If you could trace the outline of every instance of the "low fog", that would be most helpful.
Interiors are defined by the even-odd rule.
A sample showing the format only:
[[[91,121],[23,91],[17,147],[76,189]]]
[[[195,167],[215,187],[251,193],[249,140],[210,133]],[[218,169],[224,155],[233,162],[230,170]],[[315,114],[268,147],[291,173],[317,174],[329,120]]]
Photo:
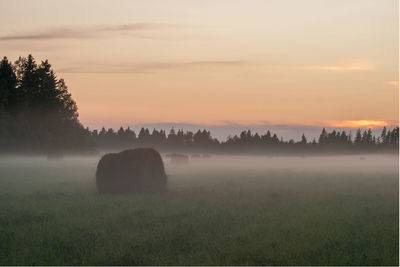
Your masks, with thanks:
[[[353,155],[349,156],[324,156],[296,157],[250,156],[213,156],[208,159],[191,159],[188,165],[178,166],[170,164],[169,160],[164,158],[164,162],[169,173],[173,174],[177,172],[182,172],[192,173],[190,172],[203,173],[216,172],[221,173],[242,172],[247,173],[252,171],[265,173],[278,171],[295,172],[310,172],[331,174],[338,173],[364,173],[368,172],[379,173],[396,173],[398,170],[398,157],[395,155]]]
[[[344,180],[347,174],[352,175],[357,174],[361,176],[374,174],[378,179],[380,174],[398,176],[398,155],[373,155],[329,156],[291,157],[255,156],[230,156],[212,155],[206,158],[191,158],[189,153],[189,160],[187,164],[174,164],[166,154],[161,154],[168,180],[178,177],[188,179],[199,179],[212,175],[223,178],[240,175],[241,179],[255,175],[262,176],[262,179],[267,179],[277,174],[282,175],[286,174],[303,176],[308,174],[317,176],[322,179],[327,176],[331,177],[338,175]],[[95,175],[96,167],[101,156],[67,156],[55,159],[44,157],[22,156],[0,156],[0,173],[3,178],[19,178],[39,183],[44,176],[54,180],[74,181],[78,180],[95,182]]]

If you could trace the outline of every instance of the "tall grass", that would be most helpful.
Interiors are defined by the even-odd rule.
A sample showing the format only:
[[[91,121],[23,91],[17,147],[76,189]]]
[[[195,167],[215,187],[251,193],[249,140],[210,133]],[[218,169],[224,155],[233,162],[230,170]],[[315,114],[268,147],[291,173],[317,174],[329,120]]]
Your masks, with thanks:
[[[391,170],[358,171],[342,169],[326,172],[316,171],[311,168],[241,168],[237,166],[235,170],[206,168],[206,163],[199,164],[197,168],[183,167],[174,169],[167,165],[169,176],[168,193],[159,195],[149,194],[103,196],[96,194],[94,175],[97,158],[74,158],[51,162],[41,159],[2,158],[0,164],[0,265],[397,265],[399,259],[398,218],[398,175],[395,164]]]

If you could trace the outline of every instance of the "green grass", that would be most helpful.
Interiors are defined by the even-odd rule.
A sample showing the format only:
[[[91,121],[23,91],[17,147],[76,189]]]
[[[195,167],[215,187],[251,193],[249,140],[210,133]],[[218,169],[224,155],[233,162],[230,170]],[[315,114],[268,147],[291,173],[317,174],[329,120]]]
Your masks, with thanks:
[[[34,159],[0,158],[0,265],[398,265],[399,258],[398,219],[398,175],[396,159],[388,161],[355,161],[348,163],[328,158],[319,162],[318,168],[312,168],[313,161],[298,159],[286,165],[275,165],[259,166],[234,163],[229,170],[229,160],[224,162],[216,160],[179,168],[166,165],[169,178],[168,193],[160,195],[149,194],[102,196],[96,193],[94,175],[97,159],[72,158],[59,161],[50,161],[38,158]],[[266,159],[259,160],[277,162],[285,159]],[[358,164],[359,168],[351,169],[347,168]]]

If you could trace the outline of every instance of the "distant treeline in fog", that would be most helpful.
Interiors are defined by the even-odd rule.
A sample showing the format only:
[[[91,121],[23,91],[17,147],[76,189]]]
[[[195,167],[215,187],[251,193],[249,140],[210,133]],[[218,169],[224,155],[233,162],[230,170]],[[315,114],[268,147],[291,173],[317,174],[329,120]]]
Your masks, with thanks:
[[[318,140],[309,140],[303,135],[298,143],[292,140],[285,141],[269,131],[262,135],[248,131],[244,131],[238,136],[230,136],[224,142],[213,138],[210,132],[206,130],[199,130],[195,132],[171,129],[168,134],[163,130],[150,130],[143,127],[138,134],[128,128],[120,128],[117,132],[112,129],[91,130],[84,128],[78,119],[78,109],[63,79],[58,79],[47,60],[37,63],[30,54],[27,58],[21,57],[13,64],[5,56],[0,62],[0,152],[41,153],[51,153],[55,151],[70,152],[94,152],[98,150],[104,150],[123,149],[137,147],[153,147],[162,151],[192,151],[222,153],[314,153],[318,152],[327,153],[344,152],[348,153],[369,152],[398,152],[399,134],[399,128],[388,129],[384,128],[380,136],[374,136],[370,130],[357,130],[353,137],[351,133],[333,131],[329,133],[323,129]]]
[[[373,135],[371,129],[365,130],[358,129],[353,137],[351,132],[340,132],[336,131],[328,132],[323,128],[318,140],[308,140],[304,134],[301,137],[301,141],[296,142],[293,140],[285,141],[269,131],[262,135],[249,131],[244,131],[238,136],[228,137],[226,141],[220,141],[212,137],[210,131],[204,130],[199,130],[195,132],[171,129],[168,134],[163,130],[158,130],[154,129],[150,132],[148,128],[142,128],[138,134],[131,130],[129,127],[125,129],[121,127],[118,131],[114,131],[111,127],[107,130],[103,127],[100,131],[92,130],[91,135],[99,148],[105,150],[109,149],[148,146],[163,150],[169,151],[173,150],[180,151],[203,151],[219,153],[287,153],[341,152],[397,152],[399,141],[399,126],[392,129],[383,128],[382,133],[378,137]]]

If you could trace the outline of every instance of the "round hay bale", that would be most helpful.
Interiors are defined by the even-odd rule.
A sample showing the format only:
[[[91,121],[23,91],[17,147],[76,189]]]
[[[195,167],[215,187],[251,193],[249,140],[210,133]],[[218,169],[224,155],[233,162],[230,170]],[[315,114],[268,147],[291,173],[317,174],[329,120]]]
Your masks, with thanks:
[[[183,154],[171,154],[170,156],[170,160],[171,164],[180,164],[178,165],[188,164],[189,160],[189,157],[187,155]]]
[[[98,164],[96,174],[97,188],[99,193],[119,193],[142,192],[166,192],[167,177],[165,173],[163,161],[159,153],[155,150],[151,148],[138,148],[123,151],[118,153],[112,153],[104,155],[100,160]]]
[[[64,154],[63,151],[59,150],[52,150],[47,152],[47,159],[50,160],[60,160],[64,158]]]
[[[209,154],[202,154],[202,157],[206,159],[212,158],[211,157],[211,155]]]
[[[201,155],[199,154],[192,154],[191,157],[193,159],[197,159],[201,158]]]

